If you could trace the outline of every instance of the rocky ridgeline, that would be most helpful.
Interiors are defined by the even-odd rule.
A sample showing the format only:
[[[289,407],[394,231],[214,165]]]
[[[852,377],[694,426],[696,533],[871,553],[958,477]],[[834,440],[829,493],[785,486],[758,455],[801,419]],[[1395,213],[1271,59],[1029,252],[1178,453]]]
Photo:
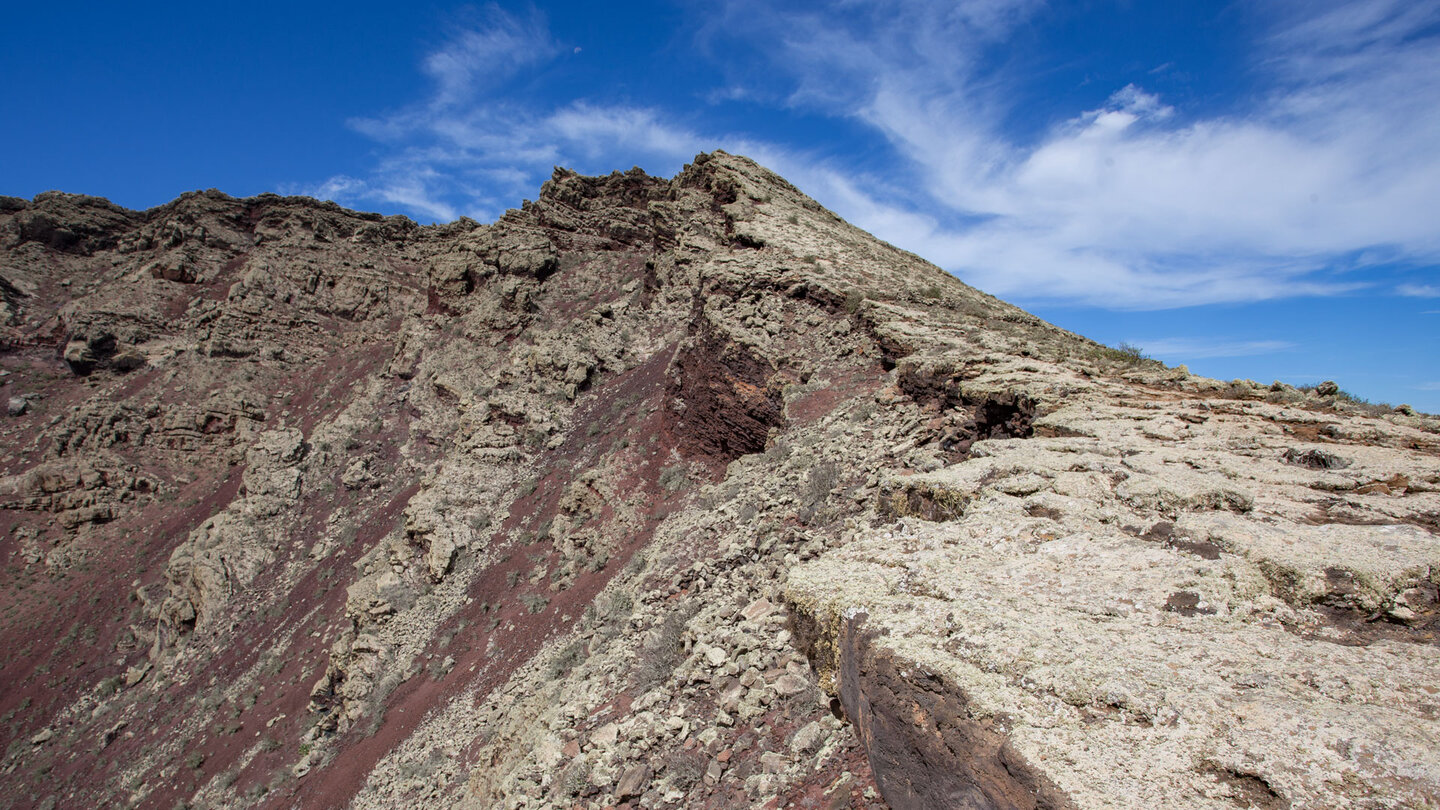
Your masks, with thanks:
[[[854,229],[751,160],[714,152],[667,181],[635,171],[592,179],[558,169],[537,198],[495,222],[424,227],[304,199],[195,193],[143,213],[64,193],[0,201],[0,527],[1,807],[147,806],[784,807],[1426,807],[1440,801],[1440,695],[1436,691],[1440,423],[1427,415],[1359,406],[1333,390],[1210,380],[1096,345],[965,286],[943,271]]]

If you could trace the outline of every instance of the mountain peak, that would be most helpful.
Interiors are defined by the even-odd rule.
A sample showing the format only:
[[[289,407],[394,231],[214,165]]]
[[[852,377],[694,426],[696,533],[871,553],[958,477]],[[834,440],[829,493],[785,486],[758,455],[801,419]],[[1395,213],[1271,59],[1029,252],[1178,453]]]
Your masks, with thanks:
[[[533,200],[491,222],[426,226],[303,198],[197,192],[140,213],[76,194],[0,199],[0,488],[1,712],[7,717],[0,806],[287,806],[880,807],[1422,806],[1440,797],[1439,731],[1427,685],[1436,666],[1440,424],[1426,415],[1361,407],[1334,390],[1209,380],[1057,328],[851,226],[751,159],[714,151],[665,180],[635,169],[592,178],[558,167]]]

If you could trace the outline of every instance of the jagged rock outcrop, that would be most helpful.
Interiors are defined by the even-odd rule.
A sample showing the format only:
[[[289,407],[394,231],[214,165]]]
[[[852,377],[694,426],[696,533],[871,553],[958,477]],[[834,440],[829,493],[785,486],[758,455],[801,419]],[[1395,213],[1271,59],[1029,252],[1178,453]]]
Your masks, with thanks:
[[[666,181],[636,170],[593,178],[558,169],[535,200],[489,224],[418,225],[305,199],[196,193],[144,213],[69,194],[0,200],[0,396],[23,403],[0,422],[1,663],[0,806],[924,807],[1424,807],[1440,801],[1440,728],[1435,705],[1440,424],[1427,414],[1360,408],[1327,391],[1208,380],[1102,347],[1047,324],[851,227],[754,162],[717,151]]]

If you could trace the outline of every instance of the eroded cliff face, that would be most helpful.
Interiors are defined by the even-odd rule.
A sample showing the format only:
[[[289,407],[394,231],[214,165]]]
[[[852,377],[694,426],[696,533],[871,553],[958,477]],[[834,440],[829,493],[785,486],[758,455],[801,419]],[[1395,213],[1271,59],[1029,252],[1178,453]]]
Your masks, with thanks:
[[[3,806],[285,806],[980,807],[1425,805],[1437,793],[1436,608],[1437,422],[1420,414],[1360,414],[1334,398],[1217,382],[1123,357],[1042,322],[850,227],[753,161],[715,152],[666,181],[636,171],[589,179],[559,169],[534,201],[488,225],[419,226],[304,199],[193,194],[143,213],[68,194],[0,200],[0,392],[13,414],[0,422]]]

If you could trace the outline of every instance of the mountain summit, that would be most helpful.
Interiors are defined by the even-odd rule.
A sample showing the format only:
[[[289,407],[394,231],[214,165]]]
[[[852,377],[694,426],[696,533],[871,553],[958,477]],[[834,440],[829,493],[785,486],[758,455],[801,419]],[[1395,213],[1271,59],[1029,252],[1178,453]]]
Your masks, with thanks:
[[[535,199],[486,226],[469,220],[428,227],[302,198],[194,193],[143,213],[56,191],[0,204],[0,572],[0,807],[737,807],[1052,808],[1423,807],[1440,802],[1440,612],[1440,422],[1420,414],[1360,407],[1334,390],[1205,380],[1056,328],[852,227],[752,160],[716,151],[666,181],[636,170],[592,178],[557,169]]]

